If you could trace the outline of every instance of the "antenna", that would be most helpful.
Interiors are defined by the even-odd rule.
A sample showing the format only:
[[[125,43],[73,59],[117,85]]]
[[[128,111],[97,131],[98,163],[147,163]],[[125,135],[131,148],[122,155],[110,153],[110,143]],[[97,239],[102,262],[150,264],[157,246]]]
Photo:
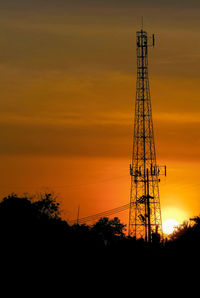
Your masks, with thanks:
[[[143,17],[142,15],[141,22],[141,27],[143,30]]]
[[[155,44],[155,35],[153,33],[152,38],[152,45],[154,48]]]

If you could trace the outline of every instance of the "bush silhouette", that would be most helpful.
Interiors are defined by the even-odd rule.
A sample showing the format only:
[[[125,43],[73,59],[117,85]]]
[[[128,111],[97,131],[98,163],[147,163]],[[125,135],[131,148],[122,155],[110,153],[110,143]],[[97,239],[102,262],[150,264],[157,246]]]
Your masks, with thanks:
[[[36,254],[38,251],[59,247],[63,241],[65,235],[68,231],[69,225],[59,217],[60,210],[59,206],[52,194],[45,194],[35,201],[33,198],[23,197],[19,197],[15,194],[11,194],[0,202],[0,236],[1,246],[0,248],[5,254],[12,250],[14,254],[17,252],[21,254],[26,253],[32,253]]]
[[[157,266],[164,264],[166,265],[184,261],[199,258],[200,244],[200,217],[193,218],[190,224],[186,223],[180,227],[171,235],[171,239],[166,242],[160,241],[160,235],[152,235],[152,243],[148,243],[141,239],[130,237],[125,234],[126,229],[124,224],[120,222],[119,218],[110,219],[106,217],[100,219],[91,225],[80,224],[69,225],[66,220],[62,219],[61,214],[60,206],[53,194],[45,193],[38,198],[26,196],[20,197],[16,194],[12,194],[2,199],[0,203],[0,248],[1,256],[12,258],[16,260],[26,259],[32,262],[54,264],[65,262],[69,265],[70,261],[79,263],[81,261],[101,266],[109,263],[113,261],[112,266],[116,263],[122,265],[128,263],[141,268],[151,263]]]

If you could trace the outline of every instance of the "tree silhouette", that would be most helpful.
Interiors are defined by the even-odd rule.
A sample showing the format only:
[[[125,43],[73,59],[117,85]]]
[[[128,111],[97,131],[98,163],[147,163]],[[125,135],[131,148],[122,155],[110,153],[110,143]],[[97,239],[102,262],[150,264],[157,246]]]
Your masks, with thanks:
[[[47,247],[57,247],[65,242],[67,238],[66,236],[69,230],[69,226],[66,221],[62,220],[60,216],[60,205],[56,202],[56,198],[51,194],[46,193],[42,195],[37,199],[32,197],[26,197],[28,196],[20,197],[14,193],[2,199],[0,203],[0,233],[1,249],[7,250],[12,248],[13,250],[35,252],[39,249],[47,249]]]
[[[39,212],[44,215],[44,214],[48,216],[50,218],[59,218],[61,213],[60,208],[60,203],[58,202],[56,197],[54,197],[52,193],[45,193],[41,195],[40,196],[39,200],[36,201],[32,203],[33,208],[34,208]]]
[[[46,193],[42,194],[38,197],[24,196],[19,196],[14,193],[0,200],[0,248],[1,256],[9,256],[19,260],[26,257],[29,261],[40,263],[54,263],[66,261],[66,262],[83,260],[87,264],[89,260],[93,263],[101,265],[112,260],[114,265],[117,259],[122,265],[125,262],[134,262],[134,265],[148,264],[152,260],[158,267],[160,263],[165,262],[166,267],[169,262],[185,261],[188,258],[198,259],[200,248],[200,217],[194,217],[190,223],[185,223],[181,226],[171,235],[171,239],[166,242],[161,242],[158,234],[152,234],[152,243],[147,243],[141,238],[130,237],[125,235],[126,227],[118,217],[111,219],[105,217],[100,219],[92,225],[83,225],[75,224],[71,226],[61,217],[60,205],[54,195],[50,193]],[[130,259],[130,255],[138,256],[136,258]]]
[[[103,239],[106,244],[109,242],[111,242],[115,239],[117,238],[121,238],[125,237],[124,231],[126,225],[122,224],[119,219],[120,218],[115,217],[114,219],[109,220],[109,218],[105,217],[104,218],[100,218],[99,221],[95,223],[92,227],[92,231],[98,234]]]

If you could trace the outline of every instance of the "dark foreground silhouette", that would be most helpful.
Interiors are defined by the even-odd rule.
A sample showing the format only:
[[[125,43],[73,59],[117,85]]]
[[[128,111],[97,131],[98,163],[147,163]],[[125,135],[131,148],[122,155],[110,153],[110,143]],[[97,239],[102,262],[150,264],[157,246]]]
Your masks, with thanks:
[[[52,194],[46,194],[42,195],[37,199],[26,197],[22,197],[12,194],[5,198],[0,203],[0,249],[2,260],[10,264],[17,264],[18,267],[25,263],[29,269],[32,267],[43,269],[52,268],[54,273],[62,267],[70,271],[72,267],[78,270],[90,267],[94,270],[104,270],[104,275],[112,270],[116,273],[122,269],[126,270],[128,268],[140,275],[144,275],[148,272],[153,270],[158,271],[164,268],[174,267],[178,268],[183,264],[192,265],[197,264],[200,258],[200,217],[193,218],[193,224],[184,224],[172,235],[170,240],[166,241],[160,241],[159,235],[152,235],[152,243],[147,243],[142,239],[137,240],[131,237],[127,237],[125,233],[125,227],[116,216],[114,219],[102,218],[91,226],[87,225],[69,225],[66,220],[61,219],[60,206]]]

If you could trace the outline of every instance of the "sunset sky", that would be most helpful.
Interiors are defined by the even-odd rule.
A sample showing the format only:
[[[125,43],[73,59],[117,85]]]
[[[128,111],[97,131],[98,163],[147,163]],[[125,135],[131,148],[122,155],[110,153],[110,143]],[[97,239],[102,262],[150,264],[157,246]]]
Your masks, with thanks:
[[[149,70],[157,160],[158,164],[167,165],[167,177],[162,179],[160,186],[160,194],[163,220],[173,218],[181,222],[200,213],[199,183],[200,175],[200,2],[192,0],[145,1],[123,0],[14,0],[4,1],[0,0],[0,196],[5,196],[12,192],[34,194],[43,191],[53,191],[62,202],[63,216],[67,219],[76,218],[79,204],[81,217],[89,215],[129,203],[130,182],[129,165],[131,161],[136,83],[136,49],[135,34],[140,27],[142,15],[144,19],[144,27],[150,34],[155,33],[156,45],[149,53]],[[128,219],[128,211],[118,215],[126,224]]]

